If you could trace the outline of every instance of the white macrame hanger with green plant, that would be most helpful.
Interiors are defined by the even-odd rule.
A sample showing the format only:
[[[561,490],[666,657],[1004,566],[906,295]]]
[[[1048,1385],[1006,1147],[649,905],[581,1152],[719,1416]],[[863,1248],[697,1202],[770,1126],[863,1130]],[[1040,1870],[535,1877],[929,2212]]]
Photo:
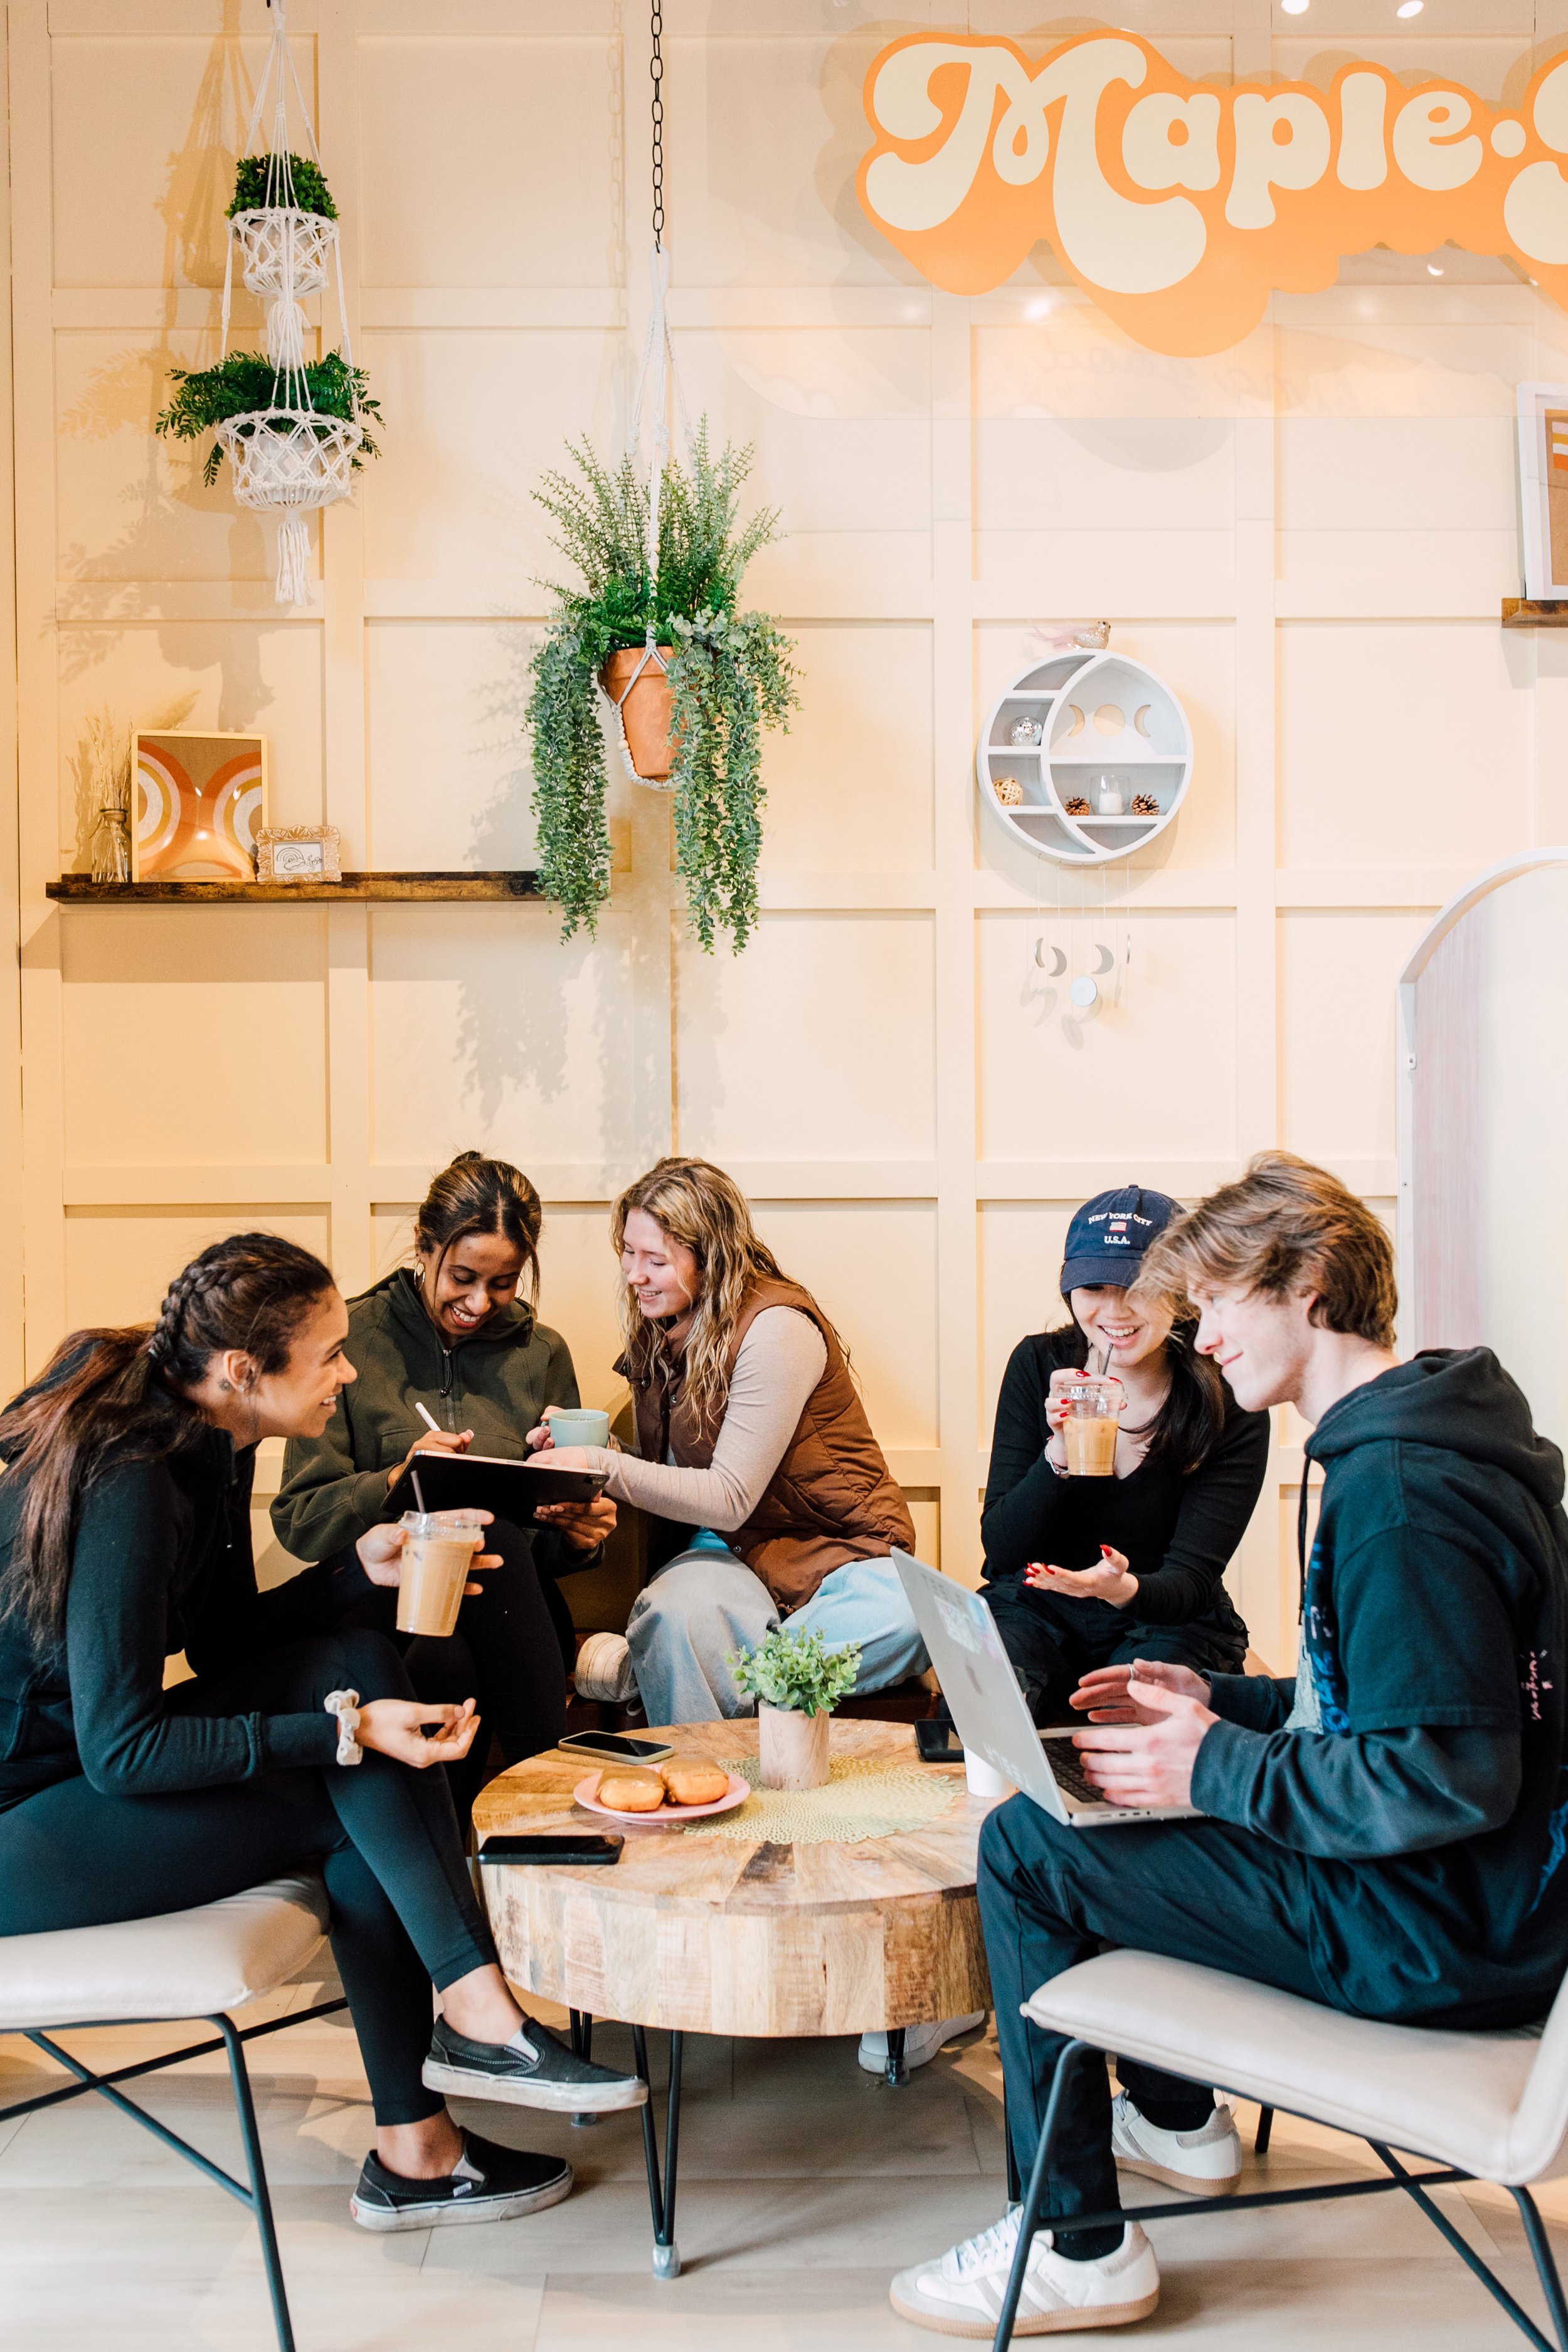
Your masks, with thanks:
[[[276,597],[280,605],[302,603],[308,598],[309,531],[305,515],[347,497],[363,434],[355,396],[349,418],[327,415],[315,408],[306,370],[302,297],[327,287],[329,257],[335,270],[342,353],[353,385],[353,369],[337,220],[297,203],[288,119],[288,92],[292,86],[308,148],[319,173],[321,159],[309,108],[287,37],[287,0],[267,0],[274,28],[247,133],[244,154],[250,155],[269,91],[274,110],[261,205],[231,215],[222,310],[223,356],[228,350],[234,254],[240,250],[244,285],[267,303],[266,353],[275,371],[269,406],[227,418],[216,427],[217,438],[233,463],[236,498],[246,507],[279,515]]]
[[[645,775],[637,768],[626,735],[624,707],[634,688],[651,669],[664,675],[669,666],[658,640],[660,522],[664,481],[671,447],[669,415],[672,394],[688,452],[694,439],[668,322],[669,251],[665,238],[663,110],[662,6],[657,0],[650,10],[653,242],[649,256],[652,303],[626,444],[634,461],[641,446],[646,415],[649,450],[646,562],[649,598],[646,641],[638,660],[615,696],[605,696],[614,715],[616,735],[624,766],[631,779],[660,790],[671,789],[672,778]]]

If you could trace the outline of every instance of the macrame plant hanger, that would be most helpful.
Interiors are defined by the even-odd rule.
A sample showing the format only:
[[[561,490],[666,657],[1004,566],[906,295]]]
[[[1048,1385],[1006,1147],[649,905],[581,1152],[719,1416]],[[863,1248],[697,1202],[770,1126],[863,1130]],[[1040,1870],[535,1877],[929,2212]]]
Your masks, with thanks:
[[[663,476],[670,453],[669,407],[672,386],[683,436],[689,449],[692,436],[668,323],[669,253],[664,238],[662,0],[654,0],[650,12],[653,244],[649,257],[653,300],[626,446],[635,461],[640,444],[646,406],[649,433],[649,484],[647,532],[645,557],[651,595],[645,643],[639,657],[617,692],[605,697],[614,716],[616,740],[626,772],[633,780],[664,791],[670,788],[670,777],[644,774],[636,765],[626,730],[625,706],[634,688],[652,672],[662,677],[668,667],[658,639],[658,584]]]
[[[267,303],[266,353],[275,371],[269,407],[223,420],[216,436],[233,464],[236,499],[249,509],[279,514],[276,600],[283,605],[308,601],[309,534],[305,515],[347,497],[363,430],[355,417],[350,421],[315,411],[305,370],[303,296],[326,288],[330,257],[335,271],[342,351],[353,382],[353,361],[343,289],[341,247],[336,221],[301,208],[295,202],[287,115],[287,91],[291,83],[311,156],[321,162],[310,114],[287,40],[287,0],[268,0],[274,28],[243,151],[251,153],[269,88],[274,91],[274,111],[262,207],[236,214],[230,219],[222,311],[223,355],[227,354],[235,250],[240,249],[244,286]]]

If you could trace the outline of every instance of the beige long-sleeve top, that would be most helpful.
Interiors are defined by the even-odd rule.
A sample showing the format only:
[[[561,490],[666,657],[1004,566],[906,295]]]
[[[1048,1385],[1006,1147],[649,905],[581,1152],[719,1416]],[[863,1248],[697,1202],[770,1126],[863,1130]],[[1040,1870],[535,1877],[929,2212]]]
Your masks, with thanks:
[[[585,1449],[586,1465],[607,1473],[611,1496],[656,1516],[723,1533],[737,1531],[750,1520],[781,1461],[807,1401],[827,1367],[826,1344],[810,1318],[789,1307],[767,1307],[754,1318],[742,1341],[731,1379],[728,1403],[708,1469],[683,1468],[607,1449]]]

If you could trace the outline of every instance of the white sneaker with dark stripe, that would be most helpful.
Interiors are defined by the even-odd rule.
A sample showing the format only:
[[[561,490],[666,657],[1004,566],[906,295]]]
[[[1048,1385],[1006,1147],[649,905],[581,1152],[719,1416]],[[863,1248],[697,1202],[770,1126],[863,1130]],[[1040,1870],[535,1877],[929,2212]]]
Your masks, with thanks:
[[[1013,2333],[1021,2337],[1125,2325],[1148,2317],[1159,2302],[1160,2279],[1152,2249],[1140,2226],[1129,2220],[1119,2249],[1095,2261],[1074,2262],[1054,2252],[1050,2231],[1037,2231],[1029,2256]],[[918,2265],[897,2275],[889,2291],[893,2308],[903,2317],[935,2332],[990,2342],[1004,2302],[1017,2239],[1020,2213],[1016,2208],[1000,2222],[951,2250],[933,2264]]]

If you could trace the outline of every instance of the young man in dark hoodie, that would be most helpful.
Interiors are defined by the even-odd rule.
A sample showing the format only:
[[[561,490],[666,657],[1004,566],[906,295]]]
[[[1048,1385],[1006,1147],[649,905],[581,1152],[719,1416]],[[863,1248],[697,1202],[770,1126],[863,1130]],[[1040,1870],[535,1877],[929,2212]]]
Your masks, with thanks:
[[[1488,1349],[1430,1350],[1402,1365],[1392,1351],[1395,1297],[1389,1240],[1376,1218],[1332,1177],[1286,1153],[1270,1153],[1175,1225],[1151,1255],[1149,1278],[1184,1291],[1202,1312],[1197,1346],[1213,1356],[1245,1410],[1290,1402],[1313,1429],[1305,1451],[1326,1473],[1310,1560],[1303,1491],[1301,1660],[1294,1680],[1198,1675],[1185,1667],[1142,1664],[1088,1675],[1074,1700],[1097,1727],[1078,1735],[1088,1769],[1111,1801],[1136,1806],[1193,1803],[1208,1818],[1078,1833],[1020,1796],[990,1815],[981,1843],[980,1895],[1016,2161],[1028,2173],[1063,2040],[1024,2021],[1019,2004],[1040,1985],[1110,1942],[1194,1961],[1364,2016],[1437,2027],[1501,2028],[1541,2019],[1568,1967],[1567,1543],[1562,1454],[1532,1430],[1527,1401]],[[1077,2073],[1048,2187],[1048,2210],[1102,2213],[1119,2206],[1115,2165],[1211,2195],[1235,2181],[1241,2158],[1230,2116],[1206,2089],[1122,2062],[1115,2107],[1102,2069]],[[1142,2319],[1158,2303],[1159,2275],[1144,2232],[1133,2222],[1036,2235],[1016,2333],[1037,2335]],[[1016,2248],[1017,2214],[893,2282],[901,2315],[947,2334],[990,2338]]]

